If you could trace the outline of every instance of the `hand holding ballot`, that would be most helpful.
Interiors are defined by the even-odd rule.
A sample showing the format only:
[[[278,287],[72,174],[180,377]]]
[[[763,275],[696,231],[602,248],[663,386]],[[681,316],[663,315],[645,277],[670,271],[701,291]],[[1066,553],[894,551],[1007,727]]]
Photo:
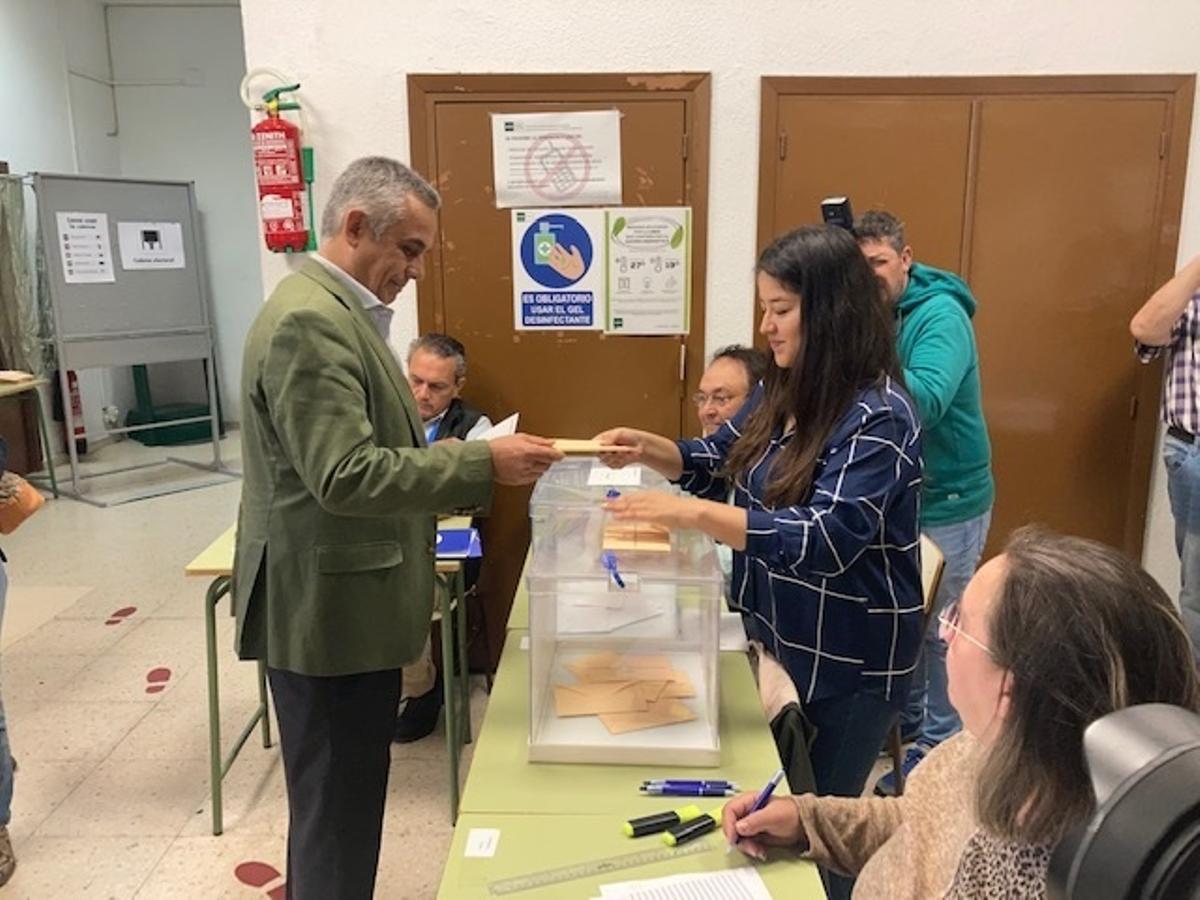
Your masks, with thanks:
[[[621,452],[599,453],[599,460],[611,468],[620,468],[633,463],[644,463],[670,480],[678,479],[682,472],[682,458],[678,448],[673,440],[645,431],[630,428],[618,427],[601,432],[592,440],[603,445],[613,445],[625,448]]]
[[[554,448],[552,440],[545,438],[520,433],[497,438],[488,443],[491,453],[495,482],[504,485],[523,485],[533,483],[554,463],[562,459],[564,454]]]

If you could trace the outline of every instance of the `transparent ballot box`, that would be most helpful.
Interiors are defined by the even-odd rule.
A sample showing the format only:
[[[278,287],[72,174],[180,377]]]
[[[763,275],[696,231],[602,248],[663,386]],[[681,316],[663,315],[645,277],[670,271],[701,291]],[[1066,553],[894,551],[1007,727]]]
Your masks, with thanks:
[[[713,766],[719,764],[717,657],[721,578],[713,540],[700,532],[618,522],[601,508],[607,491],[676,490],[654,472],[620,470],[624,483],[614,486],[598,461],[567,460],[551,468],[539,482],[532,497],[533,541],[527,578],[529,598],[530,708],[529,759],[539,761]]]

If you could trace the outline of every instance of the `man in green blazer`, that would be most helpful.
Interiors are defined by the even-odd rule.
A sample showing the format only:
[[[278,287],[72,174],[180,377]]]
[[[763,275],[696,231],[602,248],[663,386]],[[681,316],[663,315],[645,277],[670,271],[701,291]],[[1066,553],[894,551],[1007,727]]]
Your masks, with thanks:
[[[529,484],[561,456],[546,439],[521,434],[488,442],[449,442],[427,447],[422,421],[402,370],[385,340],[392,303],[407,281],[423,276],[425,255],[435,240],[440,197],[425,180],[397,161],[372,156],[357,160],[334,182],[321,224],[322,250],[279,284],[248,331],[243,360],[242,492],[233,582],[240,658],[265,660],[279,724],[289,801],[288,894],[294,900],[369,900],[374,890],[388,773],[390,740],[400,692],[400,668],[418,657],[429,629],[434,589],[435,515],[444,511],[487,508],[494,484]]]

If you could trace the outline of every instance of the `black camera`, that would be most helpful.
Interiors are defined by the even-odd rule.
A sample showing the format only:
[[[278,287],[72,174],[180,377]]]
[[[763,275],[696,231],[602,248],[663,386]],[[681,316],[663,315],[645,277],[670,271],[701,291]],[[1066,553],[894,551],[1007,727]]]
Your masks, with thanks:
[[[854,233],[854,218],[849,197],[841,197],[831,197],[824,199],[821,203],[822,218],[825,224],[839,227]]]

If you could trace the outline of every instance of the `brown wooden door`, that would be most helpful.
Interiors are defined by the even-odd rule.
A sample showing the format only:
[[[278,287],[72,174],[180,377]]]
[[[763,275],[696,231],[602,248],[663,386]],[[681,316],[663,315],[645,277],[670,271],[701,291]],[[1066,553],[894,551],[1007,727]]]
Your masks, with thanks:
[[[409,81],[414,120],[414,163],[434,179],[443,197],[439,241],[427,279],[419,288],[420,328],[448,332],[463,341],[468,355],[467,399],[496,420],[518,410],[522,431],[557,437],[586,437],[621,423],[677,437],[695,415],[686,398],[696,386],[703,363],[704,187],[707,181],[707,76],[648,76],[638,87],[622,77],[586,76],[552,79],[505,76],[447,78],[415,76]],[[494,207],[490,114],[615,108],[621,112],[623,202],[628,205],[693,206],[694,235],[691,336],[614,337],[591,331],[516,331],[513,324],[511,211]],[[493,656],[497,655],[507,614],[528,544],[528,489],[500,489],[484,530],[485,563],[480,583],[488,616]]]
[[[800,222],[817,220],[820,196],[847,193],[858,211],[881,204],[906,220],[917,260],[962,273],[980,302],[975,324],[981,362],[985,411],[993,444],[997,497],[988,553],[994,552],[1014,526],[1037,521],[1141,554],[1161,370],[1136,363],[1127,329],[1129,319],[1150,292],[1174,270],[1194,79],[1181,76],[1099,76],[1089,77],[877,79],[764,78],[760,194],[760,242]]]
[[[997,484],[992,543],[995,548],[1013,527],[1033,521],[1121,546],[1141,538],[1142,520],[1128,517],[1131,492],[1138,493],[1130,468],[1138,425],[1136,400],[1144,371],[1133,355],[1127,323],[1152,290],[1159,193],[1165,161],[1159,154],[1169,112],[1163,98],[1064,96],[983,99],[972,241],[967,275],[980,304],[975,322]],[[1153,422],[1155,409],[1150,403],[1142,415]]]
[[[768,232],[760,235],[760,247],[796,226],[821,221],[820,201],[828,196],[850,196],[856,215],[875,207],[897,211],[904,219],[911,242],[920,247],[924,261],[943,268],[959,269],[961,255],[971,119],[970,98],[848,98],[832,96],[783,96],[777,101],[778,133],[770,147],[776,172]]]

